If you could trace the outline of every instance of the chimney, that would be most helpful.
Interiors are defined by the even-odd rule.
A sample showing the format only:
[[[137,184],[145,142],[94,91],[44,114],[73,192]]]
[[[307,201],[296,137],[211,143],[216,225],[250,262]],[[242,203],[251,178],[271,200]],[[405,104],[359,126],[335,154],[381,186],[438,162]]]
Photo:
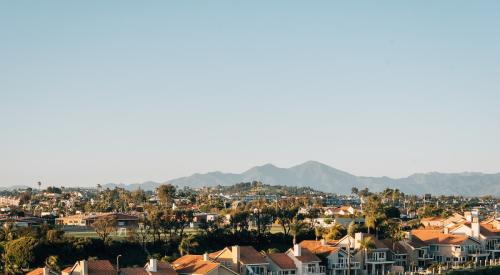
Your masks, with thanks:
[[[89,275],[88,270],[88,261],[86,260],[81,260],[80,263],[81,270],[80,274],[83,275]]]
[[[355,234],[354,247],[355,249],[359,249],[360,247],[360,241],[363,239],[364,235],[362,232],[356,232]]]
[[[445,226],[444,229],[444,234],[449,234],[449,228]]]
[[[301,249],[300,245],[296,244],[295,244],[293,249],[293,253],[295,257],[300,257],[301,255]]]
[[[207,252],[206,251],[203,255],[203,261],[209,261],[209,257]]]
[[[236,245],[234,246],[232,246],[232,266],[235,271],[239,272],[239,267],[240,255],[241,251],[240,246]]]
[[[413,236],[411,230],[409,230],[407,236],[408,241],[411,242],[413,240]]]
[[[149,260],[148,271],[153,272],[157,272],[157,259],[153,258],[152,258]]]
[[[325,239],[321,239],[320,242],[321,245],[326,245],[326,240]]]
[[[43,270],[43,275],[50,275],[50,269],[48,267],[44,267]]]
[[[480,228],[479,219],[477,215],[477,214],[472,216],[471,229],[472,237],[478,239],[479,239],[480,233]]]

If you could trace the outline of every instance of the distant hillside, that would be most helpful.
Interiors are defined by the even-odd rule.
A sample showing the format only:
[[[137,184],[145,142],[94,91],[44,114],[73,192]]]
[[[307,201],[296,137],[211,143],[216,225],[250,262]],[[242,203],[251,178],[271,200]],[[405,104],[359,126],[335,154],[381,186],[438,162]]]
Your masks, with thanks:
[[[342,194],[350,193],[352,187],[363,188],[367,187],[373,191],[380,191],[388,187],[397,188],[408,194],[422,194],[427,193],[436,194],[473,196],[492,195],[500,197],[500,173],[494,174],[472,173],[452,173],[448,174],[435,172],[422,174],[415,174],[405,178],[396,179],[385,177],[359,177],[315,161],[309,161],[302,164],[288,168],[282,168],[269,164],[254,167],[240,174],[213,172],[202,174],[194,174],[188,177],[174,179],[164,182],[180,186],[201,187],[205,186],[230,185],[241,182],[260,181],[270,185],[307,186],[317,190]],[[119,186],[130,190],[140,188],[147,190],[151,190],[162,183],[150,182],[141,184],[121,185],[106,184],[105,187]]]

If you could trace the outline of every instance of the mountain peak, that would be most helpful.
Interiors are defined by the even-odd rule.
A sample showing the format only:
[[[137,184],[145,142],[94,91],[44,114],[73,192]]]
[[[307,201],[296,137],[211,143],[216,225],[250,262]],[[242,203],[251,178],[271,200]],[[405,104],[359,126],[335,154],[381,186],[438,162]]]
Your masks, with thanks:
[[[180,186],[198,187],[235,184],[241,182],[261,181],[266,184],[275,185],[300,186],[307,186],[317,190],[343,194],[349,194],[352,187],[368,188],[372,191],[381,191],[386,188],[397,188],[408,194],[422,194],[426,193],[441,194],[458,194],[468,196],[491,194],[495,196],[500,196],[500,174],[462,173],[440,173],[436,172],[415,174],[405,178],[394,179],[386,177],[359,177],[314,160],[310,160],[289,168],[281,168],[269,163],[260,166],[256,166],[240,174],[216,172],[201,174],[195,174],[191,176],[169,180],[169,183]],[[158,184],[151,183],[140,185],[143,190],[153,190]],[[138,185],[133,185],[128,188],[137,188]]]

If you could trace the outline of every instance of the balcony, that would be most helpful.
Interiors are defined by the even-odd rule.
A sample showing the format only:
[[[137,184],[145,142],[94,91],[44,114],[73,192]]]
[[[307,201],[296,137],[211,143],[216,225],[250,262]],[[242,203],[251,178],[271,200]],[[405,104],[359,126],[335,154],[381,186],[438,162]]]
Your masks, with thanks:
[[[491,254],[487,251],[481,248],[482,249],[471,249],[467,250],[468,254],[468,256],[474,257],[478,257],[487,256]]]
[[[320,275],[318,274],[324,275],[326,271],[325,266],[321,266],[317,267],[318,266],[310,267],[309,267],[305,266],[307,267],[303,267],[302,274],[305,275]]]
[[[383,263],[393,263],[395,262],[394,259],[388,257],[374,256],[369,256],[366,258],[366,262],[370,264]]]
[[[486,246],[486,250],[493,251],[500,251],[500,243],[496,243],[494,244],[489,244]]]
[[[434,258],[433,254],[425,253],[419,253],[418,257],[416,258],[419,260],[430,260],[434,259]]]
[[[349,265],[346,263],[335,263],[331,265],[331,268],[335,270],[340,269],[345,270],[349,268]],[[359,262],[351,262],[350,264],[350,268],[353,269],[360,269],[361,266]]]

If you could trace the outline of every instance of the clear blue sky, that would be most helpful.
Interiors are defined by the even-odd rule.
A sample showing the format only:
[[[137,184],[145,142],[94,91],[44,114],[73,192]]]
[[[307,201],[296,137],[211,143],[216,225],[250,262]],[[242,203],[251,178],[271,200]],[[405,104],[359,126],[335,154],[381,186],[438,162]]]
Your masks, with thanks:
[[[456,172],[467,171],[500,172],[500,1],[347,1],[343,4],[325,1],[79,1],[1,1],[0,7],[0,185],[33,184],[39,180],[48,185],[80,186],[111,182],[161,181],[193,173],[217,170],[236,172],[269,162],[284,168],[309,160],[316,160],[357,175],[402,177],[417,172]]]

